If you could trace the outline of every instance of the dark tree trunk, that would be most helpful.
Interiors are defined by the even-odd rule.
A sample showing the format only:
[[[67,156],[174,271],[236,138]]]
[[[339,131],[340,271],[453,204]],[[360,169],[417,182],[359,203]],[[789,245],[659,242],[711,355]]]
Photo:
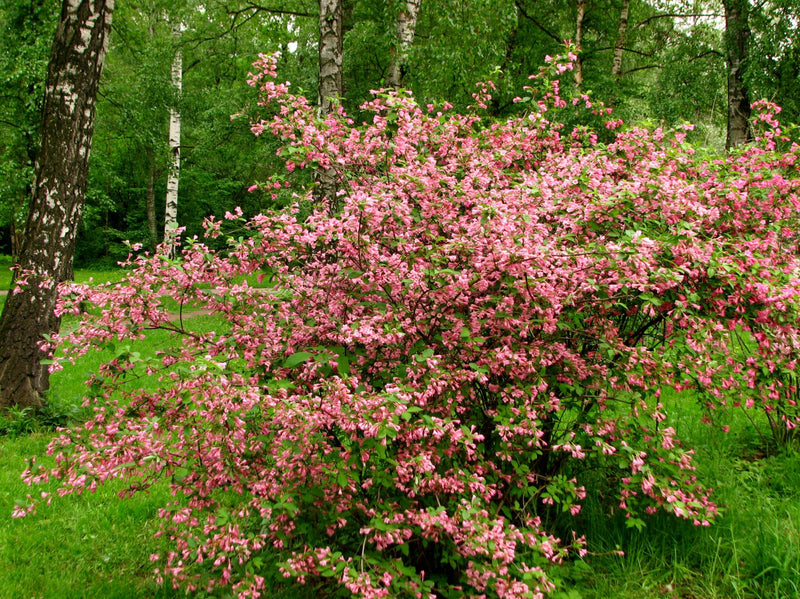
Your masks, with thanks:
[[[158,243],[158,238],[155,199],[155,184],[157,176],[154,152],[152,148],[148,148],[146,153],[147,155],[147,161],[148,174],[146,190],[146,210],[148,226],[149,240],[148,246],[151,251],[155,250]]]
[[[48,370],[40,361],[48,355],[40,346],[44,336],[57,332],[60,324],[53,311],[57,297],[57,284],[70,275],[77,231],[87,183],[88,162],[95,114],[95,100],[108,42],[114,0],[63,0],[48,69],[42,118],[41,139],[35,167],[35,177],[23,243],[17,263],[16,278],[27,283],[20,293],[8,295],[0,321],[0,409],[12,406],[39,407],[49,384]]]
[[[750,30],[749,19],[749,7],[748,0],[724,0],[728,78],[728,112],[726,145],[728,149],[744,144],[752,140],[752,133],[750,127],[751,105],[746,83],[744,79],[745,70],[749,55]]]
[[[342,0],[319,0],[319,58],[318,95],[319,115],[323,118],[329,114],[343,94],[342,73],[343,42],[342,31]],[[315,175],[316,182],[315,195],[318,202],[327,202],[331,214],[336,213],[339,207],[336,195],[337,187],[337,176],[334,168],[318,169]]]
[[[10,224],[11,252],[12,259],[16,261],[17,258],[21,250],[23,237],[22,232],[16,223],[16,219],[12,217]]]

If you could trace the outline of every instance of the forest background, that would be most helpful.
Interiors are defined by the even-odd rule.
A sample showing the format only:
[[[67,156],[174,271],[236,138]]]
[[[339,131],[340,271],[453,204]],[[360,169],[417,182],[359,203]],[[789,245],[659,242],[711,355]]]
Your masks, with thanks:
[[[166,195],[171,172],[177,184],[169,138],[170,114],[181,116],[178,221],[189,236],[201,233],[202,219],[241,206],[247,216],[289,202],[291,197],[248,188],[283,168],[275,153],[277,141],[267,143],[252,136],[247,111],[254,97],[245,79],[259,52],[279,52],[278,79],[291,81],[295,91],[313,98],[317,91],[318,3],[307,0],[263,2],[238,1],[120,1],[114,20],[110,50],[100,89],[86,202],[75,257],[76,266],[114,264],[128,253],[124,240],[152,249],[163,239]],[[668,127],[687,122],[696,124],[690,142],[719,148],[725,146],[731,95],[743,92],[749,101],[765,97],[783,107],[782,122],[797,122],[800,109],[800,58],[797,3],[792,0],[769,2],[647,2],[632,0],[535,2],[528,0],[427,0],[420,4],[414,35],[403,64],[402,84],[412,90],[419,104],[447,101],[460,110],[473,102],[476,81],[492,80],[497,87],[488,112],[498,118],[526,108],[511,102],[548,55],[556,55],[566,39],[578,42],[582,49],[573,80],[575,86],[608,104],[625,123]],[[0,9],[0,254],[17,254],[33,175],[47,61],[60,3],[55,0],[3,0]],[[401,2],[353,0],[343,3],[343,106],[359,120],[358,106],[370,98],[370,90],[387,86],[398,49],[397,16]],[[176,58],[181,60],[177,84],[175,77]]]

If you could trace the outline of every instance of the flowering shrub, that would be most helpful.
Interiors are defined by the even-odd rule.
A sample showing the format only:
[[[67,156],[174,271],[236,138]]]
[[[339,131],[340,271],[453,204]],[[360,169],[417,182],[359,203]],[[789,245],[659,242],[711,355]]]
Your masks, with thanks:
[[[693,474],[691,450],[681,447],[658,399],[662,388],[691,389],[710,410],[741,405],[766,412],[780,436],[796,426],[798,331],[798,146],[783,154],[756,146],[729,157],[705,157],[683,141],[685,133],[623,129],[605,146],[587,126],[567,131],[550,116],[556,111],[590,111],[596,120],[608,112],[588,98],[563,99],[551,75],[569,68],[568,59],[552,60],[531,83],[530,113],[501,122],[420,107],[405,93],[379,93],[363,107],[373,122],[356,127],[342,111],[320,121],[307,101],[274,81],[273,59],[263,56],[253,77],[268,115],[252,129],[281,136],[288,168],[335,168],[340,177],[342,212],[288,210],[244,220],[239,213],[206,223],[212,237],[239,226],[223,254],[192,239],[177,262],[160,255],[137,258],[128,281],[99,289],[73,285],[63,298],[62,312],[98,306],[77,331],[62,336],[69,356],[141,336],[154,326],[175,330],[181,342],[150,361],[125,350],[90,381],[96,415],[80,430],[63,432],[50,449],[58,455],[56,469],[28,471],[31,482],[60,477],[66,492],[86,490],[114,477],[132,478],[131,493],[166,477],[177,499],[160,513],[174,549],[158,560],[160,574],[190,589],[230,585],[242,598],[263,594],[270,565],[277,561],[280,575],[325,593],[366,597],[542,597],[553,589],[547,566],[587,549],[580,537],[556,538],[549,524],[557,513],[579,514],[587,467],[607,473],[607,494],[635,527],[658,509],[706,526],[717,512],[708,492]],[[193,332],[171,318],[162,303],[165,296],[217,314],[224,325],[212,333]],[[133,374],[160,378],[158,391],[135,390],[122,383]],[[475,99],[483,103],[491,90],[485,85]]]

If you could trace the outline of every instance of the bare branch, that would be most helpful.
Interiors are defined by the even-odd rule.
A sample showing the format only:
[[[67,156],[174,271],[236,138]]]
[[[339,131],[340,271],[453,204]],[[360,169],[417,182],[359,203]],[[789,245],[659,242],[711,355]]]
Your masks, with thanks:
[[[656,53],[652,52],[643,52],[632,48],[622,47],[621,48],[614,45],[612,46],[606,46],[594,49],[593,52],[599,52],[611,50],[620,50],[634,54],[650,58]]]
[[[622,71],[621,76],[624,76],[638,71],[654,69],[661,69],[665,66],[658,64],[651,65],[641,66],[629,69]]]
[[[557,43],[562,44],[564,39],[556,35],[551,32],[542,25],[535,19],[524,9],[520,0],[515,0],[515,4],[521,15],[525,18],[530,21],[538,28],[549,37],[557,42]]]

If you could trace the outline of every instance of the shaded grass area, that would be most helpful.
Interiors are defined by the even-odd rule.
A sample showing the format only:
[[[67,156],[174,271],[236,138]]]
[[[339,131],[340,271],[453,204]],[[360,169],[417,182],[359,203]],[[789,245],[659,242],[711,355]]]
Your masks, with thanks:
[[[585,562],[566,566],[563,575],[575,593],[562,595],[563,599],[640,598],[695,599],[776,599],[800,597],[800,451],[790,447],[779,450],[765,446],[760,428],[768,426],[757,418],[753,421],[741,411],[719,417],[731,428],[728,433],[702,422],[700,409],[692,399],[672,397],[666,400],[670,423],[687,445],[696,449],[695,463],[698,479],[714,490],[712,498],[722,508],[722,515],[709,527],[700,527],[663,513],[646,518],[647,526],[641,531],[626,527],[624,518],[617,516],[608,517],[608,508],[601,505],[596,495],[590,492],[585,505],[584,524],[588,538],[593,540]]]

